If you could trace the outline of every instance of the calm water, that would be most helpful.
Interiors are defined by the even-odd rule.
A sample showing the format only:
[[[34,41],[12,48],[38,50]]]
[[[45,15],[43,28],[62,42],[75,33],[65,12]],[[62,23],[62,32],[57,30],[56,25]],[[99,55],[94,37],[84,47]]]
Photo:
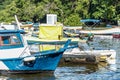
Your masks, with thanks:
[[[119,63],[120,59],[120,40],[118,39],[101,38],[95,38],[94,43],[91,43],[92,46],[97,46],[97,48],[108,49],[115,49],[117,53],[116,62],[116,64],[111,64],[101,63],[97,65],[93,64],[88,64],[72,63],[61,63],[57,68],[54,73],[55,74],[29,74],[9,75],[11,74],[7,75],[2,75],[0,76],[0,80],[120,80],[120,61]]]

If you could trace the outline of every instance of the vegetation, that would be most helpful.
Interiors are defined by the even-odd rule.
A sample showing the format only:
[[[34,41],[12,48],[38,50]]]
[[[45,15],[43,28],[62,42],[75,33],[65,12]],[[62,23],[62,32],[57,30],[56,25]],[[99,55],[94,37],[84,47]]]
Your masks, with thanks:
[[[64,23],[64,25],[70,25],[72,26],[81,25],[80,20],[82,19],[91,18],[104,20],[107,24],[108,22],[109,24],[110,20],[114,20],[115,21],[120,19],[120,1],[118,0],[0,0],[0,22],[4,22],[5,21],[10,22],[15,20],[14,17],[14,15],[17,15],[20,21],[25,21],[40,22],[44,21],[46,14],[57,14],[58,18],[58,21]]]

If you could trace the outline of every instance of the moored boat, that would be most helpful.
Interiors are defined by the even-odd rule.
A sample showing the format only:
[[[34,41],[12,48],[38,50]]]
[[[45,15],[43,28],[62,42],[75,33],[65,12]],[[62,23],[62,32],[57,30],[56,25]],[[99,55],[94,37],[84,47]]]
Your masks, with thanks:
[[[120,32],[120,28],[119,27],[116,27],[107,29],[97,30],[81,30],[76,32],[81,33],[82,33],[86,34],[87,32],[87,34],[90,33],[94,34],[95,35],[112,35],[113,33]]]
[[[108,64],[108,61],[110,65],[111,64],[113,63],[110,63],[110,61],[114,61],[113,60],[115,61],[116,57],[116,51],[112,49],[108,50],[106,50],[94,49],[89,46],[85,43],[83,43],[79,42],[78,45],[78,47],[74,48],[68,49],[64,52],[63,56],[65,59],[65,60],[70,62],[74,61],[78,61],[84,63],[82,62],[92,63],[107,62]]]
[[[49,71],[50,72],[54,72],[54,71],[58,65],[59,62],[63,54],[63,53],[67,48],[70,42],[70,40],[67,41],[63,48],[61,48],[58,50],[50,50],[39,52],[37,52],[33,54],[30,53],[29,47],[26,40],[23,38],[22,33],[24,33],[24,31],[22,30],[6,30],[8,29],[4,30],[5,29],[1,30],[0,31],[0,66],[1,64],[0,69],[0,73],[30,73],[37,73]]]

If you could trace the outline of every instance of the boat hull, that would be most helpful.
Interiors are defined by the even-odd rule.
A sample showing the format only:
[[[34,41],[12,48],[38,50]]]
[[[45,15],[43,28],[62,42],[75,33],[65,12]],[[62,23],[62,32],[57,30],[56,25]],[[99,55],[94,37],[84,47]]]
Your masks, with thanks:
[[[96,63],[101,62],[108,62],[108,60],[111,61],[111,60],[115,60],[116,58],[116,51],[114,50],[81,50],[78,48],[71,48],[73,49],[68,49],[64,52],[63,57],[63,59],[64,57],[66,61],[73,62],[71,61],[78,62],[76,61],[81,62],[85,62],[89,63],[94,62],[94,63],[98,62]]]
[[[100,30],[80,30],[79,33],[87,34],[91,33],[95,35],[112,35],[113,33],[120,32],[120,28],[118,27],[114,27],[116,28],[112,28]]]
[[[15,71],[11,70],[0,70],[0,73],[3,74],[24,74],[22,73],[27,74],[42,73],[53,74],[55,72],[53,71],[49,71],[45,70],[41,71],[43,70],[30,70],[32,71],[28,70],[30,71],[26,70],[13,70]]]
[[[48,71],[53,72],[56,68],[62,56],[63,52],[59,52],[59,53],[50,54],[46,55],[40,55],[35,58],[35,60],[30,60],[24,61],[24,58],[19,58],[5,59],[1,59],[0,61],[0,65],[2,65],[1,69],[0,67],[0,72],[2,73],[6,73],[4,72],[9,73],[35,73],[46,72]]]

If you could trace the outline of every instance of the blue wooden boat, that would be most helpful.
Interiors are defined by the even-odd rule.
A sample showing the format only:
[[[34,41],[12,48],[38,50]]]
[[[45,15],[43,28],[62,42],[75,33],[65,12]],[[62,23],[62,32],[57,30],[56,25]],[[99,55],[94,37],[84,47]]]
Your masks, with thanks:
[[[24,33],[24,31],[22,30],[0,30],[0,73],[4,74],[5,73],[33,73],[48,72],[46,71],[50,72],[54,72],[54,71],[58,65],[60,60],[62,56],[64,51],[67,49],[69,44],[70,44],[71,40],[69,40],[65,43],[64,47],[59,49],[59,50],[55,51],[57,50],[51,50],[39,52],[34,53],[36,54],[31,54],[27,43],[25,39],[23,37],[22,33]]]

